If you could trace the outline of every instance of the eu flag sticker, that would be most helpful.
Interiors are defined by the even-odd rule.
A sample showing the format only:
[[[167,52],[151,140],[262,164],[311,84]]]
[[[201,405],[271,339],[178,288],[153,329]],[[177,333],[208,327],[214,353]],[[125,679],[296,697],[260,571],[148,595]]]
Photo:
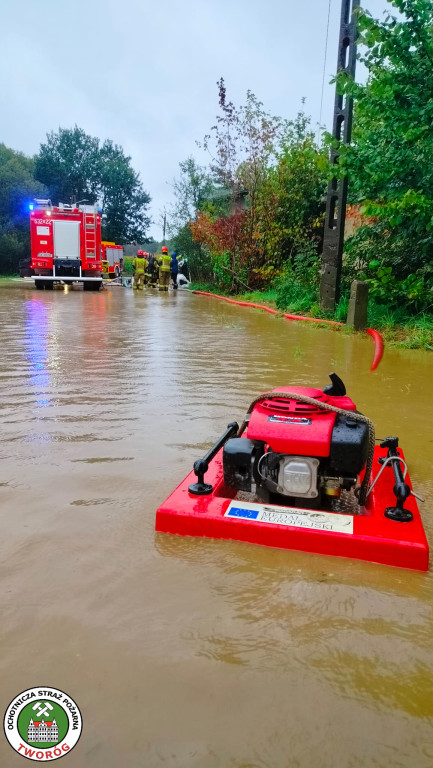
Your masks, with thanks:
[[[259,510],[243,508],[239,507],[231,507],[226,514],[226,516],[236,517],[245,519],[249,519],[256,520],[259,514]]]

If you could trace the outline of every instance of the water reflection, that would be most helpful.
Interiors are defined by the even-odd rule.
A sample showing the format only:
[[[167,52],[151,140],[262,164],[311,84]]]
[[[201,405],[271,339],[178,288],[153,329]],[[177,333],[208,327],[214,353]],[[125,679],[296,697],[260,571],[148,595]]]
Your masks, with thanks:
[[[29,370],[36,406],[40,408],[46,408],[50,403],[49,391],[51,382],[50,375],[48,368],[49,356],[48,336],[49,330],[49,310],[42,300],[32,296],[31,300],[25,301],[26,320],[25,324],[26,342],[26,353],[29,364]]]

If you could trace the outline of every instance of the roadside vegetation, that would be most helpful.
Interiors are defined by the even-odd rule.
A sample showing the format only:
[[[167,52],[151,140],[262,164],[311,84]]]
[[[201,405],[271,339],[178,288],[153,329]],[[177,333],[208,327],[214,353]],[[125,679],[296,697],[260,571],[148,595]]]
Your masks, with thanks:
[[[134,269],[133,271],[132,261],[133,263],[133,258],[132,256],[130,257],[124,257],[123,264],[123,273],[126,275],[133,275]]]
[[[390,0],[389,14],[377,21],[365,10],[359,16],[359,55],[369,73],[366,85],[356,84],[346,77],[339,78],[339,91],[354,98],[355,110],[352,146],[340,148],[340,173],[349,175],[350,226],[345,248],[340,300],[332,318],[345,322],[350,285],[354,278],[369,282],[369,324],[383,331],[388,340],[408,347],[433,349],[433,133],[433,10],[430,0]],[[332,172],[327,159],[332,138],[324,133],[314,134],[308,117],[301,111],[291,122],[270,115],[250,91],[243,106],[236,106],[229,100],[223,79],[218,82],[219,111],[216,122],[201,144],[211,157],[207,166],[201,166],[193,156],[180,163],[180,173],[174,184],[176,202],[171,213],[171,246],[188,257],[192,279],[216,292],[254,296],[254,301],[269,301],[281,311],[330,317],[320,311],[318,297],[326,188]]]
[[[370,300],[368,310],[368,326],[380,331],[388,345],[411,349],[422,349],[433,351],[433,315],[422,312],[417,315],[408,314],[403,308],[391,310]],[[216,287],[215,283],[193,283],[189,285],[189,290],[198,290],[232,297],[237,299],[266,305],[276,309],[282,313],[287,313],[326,319],[332,319],[342,323],[346,321],[349,300],[348,295],[340,298],[334,313],[325,312],[320,309],[317,300],[311,301],[311,295],[308,291],[304,293],[300,291],[289,300],[281,296],[278,289],[272,288],[258,291],[233,294],[227,287]],[[348,326],[337,327],[333,330],[349,333],[355,332]],[[321,327],[315,324],[311,327]]]

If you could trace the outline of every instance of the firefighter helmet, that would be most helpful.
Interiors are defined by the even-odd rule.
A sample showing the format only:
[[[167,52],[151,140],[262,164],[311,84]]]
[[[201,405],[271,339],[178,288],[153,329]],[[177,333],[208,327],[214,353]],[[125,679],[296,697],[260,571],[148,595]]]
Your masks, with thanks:
[[[138,250],[137,252],[137,256],[143,256],[143,252],[142,250]]]
[[[146,257],[150,256],[149,255],[149,253],[147,252],[143,252],[143,256]]]
[[[166,246],[162,246],[161,252],[164,253],[168,253],[168,247]]]

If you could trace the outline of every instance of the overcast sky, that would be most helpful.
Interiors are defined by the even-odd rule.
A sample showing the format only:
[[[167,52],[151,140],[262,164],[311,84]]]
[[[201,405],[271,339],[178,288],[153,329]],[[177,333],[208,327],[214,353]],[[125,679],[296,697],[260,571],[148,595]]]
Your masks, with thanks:
[[[81,0],[38,3],[34,0],[0,0],[0,28],[1,42],[0,75],[1,89],[0,142],[29,154],[36,153],[48,130],[78,125],[91,135],[111,139],[123,146],[151,196],[152,234],[160,240],[159,213],[171,200],[171,183],[178,170],[178,163],[191,154],[200,155],[194,141],[200,140],[213,124],[218,110],[216,81],[223,75],[231,101],[243,103],[247,89],[252,90],[270,113],[292,119],[306,97],[305,111],[311,115],[315,125],[319,117],[329,0],[151,0]],[[341,0],[331,0],[331,10],[322,122],[331,127],[334,92],[329,81],[335,70]],[[363,5],[378,17],[389,4],[384,0],[363,0]]]

